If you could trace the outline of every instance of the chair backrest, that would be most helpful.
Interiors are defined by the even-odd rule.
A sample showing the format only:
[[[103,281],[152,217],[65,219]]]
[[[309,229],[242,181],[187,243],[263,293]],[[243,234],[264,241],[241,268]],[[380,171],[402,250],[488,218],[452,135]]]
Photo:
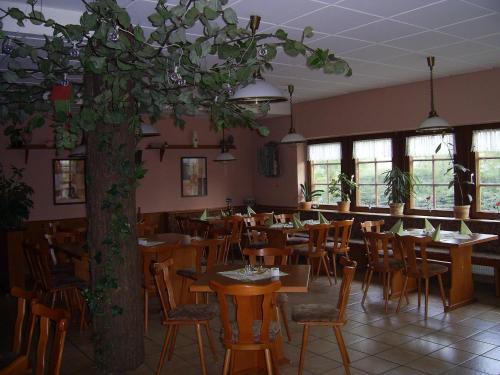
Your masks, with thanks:
[[[369,259],[369,262],[374,264],[379,262],[380,257],[379,250],[383,250],[383,264],[385,269],[389,269],[389,243],[394,237],[393,233],[388,232],[384,233],[374,232],[366,232],[362,234],[367,246],[367,251]]]
[[[330,228],[330,224],[315,224],[317,225],[311,225],[308,227],[309,233],[308,252],[311,253],[326,251],[326,244],[328,232]]]
[[[336,252],[346,252],[349,248],[349,242],[351,235],[352,227],[354,222],[354,218],[349,220],[332,221],[330,224],[333,231],[333,250]]]
[[[293,216],[293,214],[275,214],[274,217],[277,223],[281,223],[283,224],[292,222]]]
[[[361,223],[360,222],[361,231],[364,232],[381,232],[381,227],[385,224],[384,220],[378,220],[374,221],[365,221]]]
[[[230,240],[231,244],[235,244],[240,242],[244,224],[244,217],[237,215],[228,216],[224,217],[224,226],[226,229],[227,233],[230,233]]]
[[[51,261],[48,249],[43,249],[38,245],[34,245],[28,242],[24,242],[23,247],[26,258],[33,277],[36,285],[40,287],[44,292],[51,290],[53,285],[51,274],[51,270],[50,263]]]
[[[281,287],[281,281],[275,281],[264,285],[246,284],[238,284],[224,285],[216,281],[210,281],[210,288],[216,292],[220,307],[220,314],[224,332],[224,336],[223,341],[225,345],[238,344],[266,344],[270,342],[269,333],[269,327],[272,320],[275,309],[275,302],[274,293],[278,291]],[[261,320],[259,342],[255,342],[254,325],[254,319],[251,317],[256,309],[255,305],[256,301],[262,301],[261,310],[263,315],[257,320]],[[235,318],[229,316],[228,296],[233,298],[235,309]],[[238,330],[238,334],[234,336],[232,321],[236,323]],[[237,342],[233,341],[237,335]],[[257,299],[256,296],[263,297]]]
[[[155,285],[152,269],[152,264],[164,261],[172,256],[172,251],[180,247],[180,242],[173,244],[164,244],[159,247],[154,247],[140,246],[139,248],[141,252],[142,261],[143,277],[144,288],[154,291]]]
[[[197,248],[197,258],[201,260],[203,256],[206,260],[206,271],[210,270],[213,267],[219,263],[220,259],[222,259],[222,253],[224,252],[226,244],[226,237],[220,237],[222,238],[199,240],[194,240],[190,243]],[[200,268],[201,270],[201,263]]]
[[[33,367],[33,373],[39,375],[46,373],[53,375],[59,375],[61,367],[66,335],[69,325],[70,315],[68,311],[61,309],[52,309],[40,303],[33,303],[31,309],[33,317],[30,324],[28,344],[29,349],[33,340],[36,326],[39,326],[39,331],[36,355],[36,363]],[[50,335],[51,329],[51,325],[55,326],[54,333]],[[51,354],[47,353],[50,348]],[[49,343],[50,339],[53,342]]]
[[[273,213],[256,213],[258,214],[253,214],[252,217],[255,220],[256,224],[257,225],[261,226],[265,226],[269,218],[273,218]]]
[[[344,257],[340,257],[340,263],[343,267],[343,273],[342,282],[340,288],[338,301],[337,306],[338,312],[338,321],[345,322],[345,314],[347,306],[352,283],[356,272],[357,262],[352,260],[348,260]]]
[[[31,302],[35,300],[38,297],[34,291],[27,291],[21,288],[17,287],[13,287],[11,290],[11,295],[17,299],[17,313],[16,320],[14,328],[14,336],[13,341],[12,352],[17,356],[28,350],[28,348],[22,348],[23,340],[24,335],[25,337],[25,332],[23,328],[26,320],[29,322],[31,318]]]
[[[398,251],[403,262],[404,267],[407,273],[414,274],[414,275],[418,273],[417,264],[419,265],[421,270],[424,274],[428,273],[428,263],[426,250],[427,248],[427,244],[432,241],[432,237],[419,237],[406,235],[402,236],[396,234],[396,251]],[[419,247],[421,260],[417,260],[417,256],[416,251],[418,246]]]
[[[227,264],[228,262],[229,252],[231,243],[230,242],[230,237],[229,235],[225,235],[223,236],[219,236],[216,238],[224,240],[224,245],[222,249],[223,250],[219,252],[218,257],[217,264]]]
[[[189,234],[187,231],[187,223],[189,220],[189,218],[181,216],[175,216],[175,219],[177,223],[179,228],[179,232],[183,234]]]
[[[263,257],[264,265],[268,266],[279,265],[284,265],[288,264],[288,260],[294,250],[291,248],[268,248],[254,249],[246,248],[242,251],[244,255],[249,257],[250,264],[253,266],[257,264],[257,257]]]
[[[145,222],[141,222],[143,223],[137,223],[136,226],[137,236],[140,237],[149,237],[155,235],[157,231],[157,225],[152,225]]]
[[[174,292],[171,280],[170,271],[170,267],[172,267],[174,261],[171,257],[161,262],[155,263],[152,266],[155,282],[156,289],[160,298],[162,310],[163,317],[165,321],[168,319],[168,313],[171,309],[175,309],[177,305],[176,304],[174,296]]]

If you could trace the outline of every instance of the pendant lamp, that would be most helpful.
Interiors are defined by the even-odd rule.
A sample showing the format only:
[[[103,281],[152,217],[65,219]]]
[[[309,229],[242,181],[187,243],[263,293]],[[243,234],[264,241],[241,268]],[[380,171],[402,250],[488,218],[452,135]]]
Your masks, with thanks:
[[[290,108],[290,128],[288,134],[287,134],[282,138],[281,143],[287,144],[300,143],[306,142],[306,140],[301,134],[297,133],[294,127],[293,120],[293,108],[292,97],[294,89],[294,85],[288,85],[289,96]]]
[[[222,128],[222,136],[221,147],[221,151],[214,160],[214,161],[218,162],[222,162],[235,161],[236,159],[228,150],[226,145],[225,142],[224,128]]]
[[[442,132],[450,129],[449,123],[438,115],[435,109],[434,102],[434,97],[433,74],[433,70],[435,62],[435,57],[430,55],[427,59],[427,63],[429,67],[430,71],[430,100],[431,108],[427,119],[422,122],[418,128],[416,132],[431,132],[429,133],[438,132]]]

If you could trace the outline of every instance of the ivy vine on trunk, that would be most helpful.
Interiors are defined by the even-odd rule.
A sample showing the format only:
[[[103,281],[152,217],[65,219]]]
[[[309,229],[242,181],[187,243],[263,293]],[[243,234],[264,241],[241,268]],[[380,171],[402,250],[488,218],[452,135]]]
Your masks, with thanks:
[[[138,367],[144,359],[142,306],[139,259],[135,229],[135,189],[145,170],[134,161],[135,148],[140,138],[140,122],[144,116],[154,124],[167,110],[180,128],[184,125],[184,116],[195,115],[200,107],[209,112],[213,130],[236,126],[243,126],[267,136],[268,131],[255,121],[253,111],[230,100],[236,87],[253,83],[255,74],[272,68],[272,62],[281,48],[289,56],[305,55],[308,67],[330,74],[352,75],[349,65],[329,50],[311,48],[304,42],[314,34],[311,27],[305,28],[300,40],[290,39],[285,31],[280,29],[270,34],[253,32],[247,25],[238,24],[239,19],[233,9],[227,6],[227,0],[180,0],[178,5],[171,6],[160,0],[148,20],[154,29],[147,37],[141,25],[132,24],[129,14],[113,0],[82,1],[86,8],[78,24],[64,24],[44,16],[36,0],[26,0],[31,7],[29,12],[0,6],[0,34],[3,52],[8,54],[8,69],[0,74],[0,122],[6,126],[4,132],[15,145],[23,135],[48,124],[53,126],[56,144],[59,149],[71,149],[83,138],[87,143],[87,162],[88,194],[87,200],[88,246],[91,256],[91,284],[86,294],[96,335],[95,346],[96,357],[105,372],[121,372]],[[47,31],[43,45],[31,45],[19,35],[19,29],[27,23],[44,26]],[[63,84],[72,95],[68,106],[58,106],[51,94],[54,86]],[[203,30],[203,35],[198,37],[188,35],[195,26]],[[79,110],[69,110],[75,102],[81,103]],[[267,111],[270,106],[265,102],[258,110]],[[216,58],[217,62],[209,66],[208,60]],[[12,19],[18,26],[12,27]]]

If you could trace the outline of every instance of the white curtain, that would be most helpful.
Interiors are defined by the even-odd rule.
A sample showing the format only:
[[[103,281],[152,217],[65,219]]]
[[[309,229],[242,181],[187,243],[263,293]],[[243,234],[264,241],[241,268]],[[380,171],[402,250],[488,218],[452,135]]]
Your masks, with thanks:
[[[500,129],[489,129],[487,130],[478,130],[473,132],[472,151],[477,152],[500,152]]]
[[[435,155],[449,156],[449,147],[454,155],[455,151],[455,146],[454,135],[447,133],[448,134],[436,135],[425,135],[408,137],[406,143],[406,155],[412,157],[423,157]],[[437,153],[435,151],[441,143],[441,147]]]
[[[379,139],[369,140],[355,141],[353,145],[353,158],[361,160],[392,160],[392,147],[391,138],[386,139]]]
[[[311,161],[316,162],[332,160],[341,160],[341,143],[340,142],[336,143],[332,143],[314,144],[308,146],[308,160]]]

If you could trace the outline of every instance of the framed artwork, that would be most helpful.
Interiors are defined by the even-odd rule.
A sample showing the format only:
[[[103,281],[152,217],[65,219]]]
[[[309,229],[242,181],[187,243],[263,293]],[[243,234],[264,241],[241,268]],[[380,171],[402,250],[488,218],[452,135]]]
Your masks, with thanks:
[[[181,189],[182,197],[192,197],[207,196],[207,157],[181,157]]]
[[[54,205],[70,204],[76,204],[85,203],[86,199],[85,168],[85,159],[53,159],[53,187]]]

